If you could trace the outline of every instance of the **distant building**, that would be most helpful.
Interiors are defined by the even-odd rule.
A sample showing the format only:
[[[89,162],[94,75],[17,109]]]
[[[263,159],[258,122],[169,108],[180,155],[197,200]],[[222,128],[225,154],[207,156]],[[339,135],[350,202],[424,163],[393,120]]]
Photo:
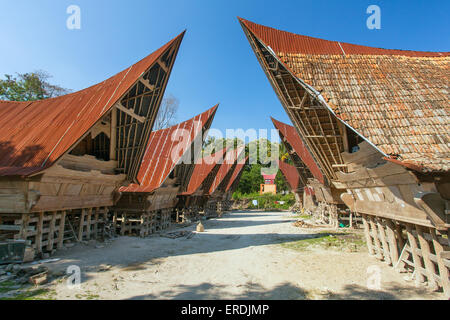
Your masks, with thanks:
[[[275,180],[276,174],[267,175],[263,174],[262,175],[264,180],[264,184],[261,184],[260,187],[260,194],[269,193],[276,194],[276,187]]]

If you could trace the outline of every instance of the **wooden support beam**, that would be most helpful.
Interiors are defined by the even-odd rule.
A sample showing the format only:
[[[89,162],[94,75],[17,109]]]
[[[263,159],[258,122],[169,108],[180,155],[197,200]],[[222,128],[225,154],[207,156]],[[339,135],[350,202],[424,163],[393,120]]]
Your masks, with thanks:
[[[91,238],[91,226],[92,212],[92,208],[89,208],[88,211],[87,215],[86,232],[86,236],[87,240],[90,240]]]
[[[79,225],[78,240],[80,243],[83,239],[84,225],[85,216],[86,214],[85,209],[82,209],[80,219]]]
[[[391,265],[392,263],[390,254],[389,249],[388,243],[387,243],[385,230],[382,222],[380,218],[377,218],[376,221],[382,245],[384,260],[388,265]]]
[[[116,108],[121,111],[127,114],[132,117],[138,121],[142,123],[145,123],[146,119],[145,117],[135,114],[132,110],[125,107],[119,102],[118,101],[115,105]]]
[[[37,253],[42,253],[42,244],[43,226],[44,216],[44,212],[39,212],[38,215],[38,220],[36,233],[35,240],[36,249]]]
[[[49,251],[53,250],[54,240],[54,236],[56,224],[56,216],[57,212],[53,211],[52,213],[52,217],[50,223],[48,236],[47,251]]]
[[[437,290],[438,286],[438,285],[434,277],[436,273],[435,265],[434,264],[431,260],[430,256],[431,252],[428,241],[424,238],[424,233],[425,229],[419,225],[415,225],[419,241],[421,251],[425,266],[427,276],[428,284],[433,290]]]
[[[389,244],[389,253],[390,251],[392,265],[396,265],[398,261],[399,257],[397,242],[395,235],[395,227],[393,222],[389,219],[385,219],[384,221],[384,225],[386,228],[387,239]]]
[[[98,226],[99,216],[99,212],[100,208],[95,208],[94,221],[94,225],[93,229],[94,239],[97,239],[98,233]]]
[[[167,73],[168,73],[169,69],[168,71],[168,66],[160,59],[157,61],[160,67]]]
[[[424,277],[421,271],[422,267],[421,259],[419,255],[417,253],[418,246],[416,240],[416,239],[413,234],[411,225],[407,223],[406,228],[409,245],[411,249],[411,252],[413,259],[416,278],[416,283],[419,284],[424,282]]]
[[[368,222],[368,216],[364,214],[361,214],[362,219],[363,223],[367,246],[368,247],[369,255],[375,255],[374,247],[373,244],[370,230],[370,226]]]
[[[376,252],[376,257],[381,260],[383,259],[381,244],[378,236],[378,232],[376,224],[374,218],[371,216],[367,216],[369,217],[369,221],[372,231],[372,236],[374,240]]]
[[[27,240],[28,231],[30,218],[30,214],[24,213],[26,214],[22,214],[22,222],[20,235],[20,239]]]
[[[441,280],[441,285],[443,288],[444,294],[446,295],[447,299],[450,299],[450,289],[449,274],[449,270],[445,263],[443,256],[444,250],[444,248],[442,244],[438,241],[438,237],[435,229],[430,229],[431,236],[433,240],[432,240],[436,256],[439,273]],[[447,231],[447,236],[449,235]]]
[[[139,80],[139,81],[151,91],[155,90],[155,85],[150,84],[149,80],[145,79],[141,77]]]
[[[58,232],[57,247],[59,249],[61,249],[63,246],[64,237],[65,227],[66,211],[62,211],[61,214],[59,226]]]

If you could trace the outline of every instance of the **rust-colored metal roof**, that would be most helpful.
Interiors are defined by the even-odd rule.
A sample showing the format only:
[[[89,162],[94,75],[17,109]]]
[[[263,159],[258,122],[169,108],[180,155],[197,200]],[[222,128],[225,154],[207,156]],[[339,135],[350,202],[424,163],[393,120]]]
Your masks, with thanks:
[[[384,154],[405,164],[411,164],[421,168],[425,171],[448,171],[450,167],[450,116],[449,98],[450,52],[428,52],[374,48],[308,37],[278,30],[240,19],[242,25],[267,47],[271,49],[277,58],[292,75],[321,94],[326,105],[337,117],[380,150]]]
[[[203,113],[198,115],[191,119],[168,128],[152,132],[146,149],[138,176],[138,180],[141,184],[131,184],[127,187],[120,188],[120,192],[151,192],[160,187],[191,146],[194,141],[198,136],[203,134],[202,130],[207,122],[215,115],[218,105],[217,105]]]
[[[324,182],[324,177],[318,166],[306,146],[302,141],[295,128],[294,127],[274,119],[275,118],[271,118],[272,121],[276,129],[278,129],[280,134],[284,137],[291,146],[295,152],[302,161],[307,167],[313,176],[319,181],[323,184]]]
[[[62,96],[45,100],[26,102],[0,101],[0,169],[0,175],[27,175],[36,173],[49,167],[76,143],[97,121],[103,117],[139,78],[147,70],[155,63],[170,46],[183,38],[184,32],[151,54],[135,64],[110,78],[100,83],[79,91]]]
[[[237,148],[227,152],[225,158],[218,171],[210,187],[209,192],[210,195],[214,193],[222,182],[225,183],[229,183],[224,180],[229,174],[232,169],[237,165],[238,159],[244,149],[244,146],[239,146]]]
[[[227,149],[225,148],[221,150],[214,153],[203,158],[196,164],[187,188],[187,190],[180,195],[190,195],[197,191],[201,186],[203,182],[208,176],[215,166],[219,164],[224,160],[224,156],[226,155]]]
[[[297,170],[294,166],[287,163],[283,161],[278,161],[278,165],[289,186],[291,190],[292,191],[297,189],[301,187],[301,183],[300,176]]]
[[[280,52],[287,53],[318,55],[398,55],[412,57],[437,57],[450,56],[450,52],[435,52],[415,51],[378,48],[341,42],[321,39],[279,30],[269,27],[257,24],[241,18],[237,18],[242,23],[263,42],[271,47],[276,53]]]
[[[233,174],[228,183],[226,189],[227,192],[231,190],[230,189],[233,185],[235,183],[240,179],[242,171],[243,171],[244,167],[247,162],[249,158],[249,156],[247,156],[243,162],[238,161],[238,163],[235,168],[233,172]]]

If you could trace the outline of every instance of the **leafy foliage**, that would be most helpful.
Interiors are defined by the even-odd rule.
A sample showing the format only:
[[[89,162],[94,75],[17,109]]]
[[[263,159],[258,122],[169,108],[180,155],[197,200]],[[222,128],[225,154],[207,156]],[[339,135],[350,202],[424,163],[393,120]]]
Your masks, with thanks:
[[[17,74],[17,77],[6,74],[4,80],[0,80],[0,100],[21,101],[29,101],[40,100],[60,96],[69,93],[70,90],[54,85],[50,84],[47,80],[52,77],[44,71],[36,71],[31,73]]]

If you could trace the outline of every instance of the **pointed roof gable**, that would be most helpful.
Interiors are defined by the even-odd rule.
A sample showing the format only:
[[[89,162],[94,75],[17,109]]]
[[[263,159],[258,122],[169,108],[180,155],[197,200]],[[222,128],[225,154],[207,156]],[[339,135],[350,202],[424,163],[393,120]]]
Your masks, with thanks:
[[[222,183],[226,183],[228,182],[223,180],[228,176],[230,177],[230,171],[234,168],[237,163],[237,160],[241,154],[245,147],[241,146],[237,148],[229,151],[228,151],[225,158],[218,171],[211,185],[209,190],[209,194],[213,194]]]
[[[191,119],[168,128],[152,132],[143,159],[140,170],[137,177],[140,184],[132,184],[127,187],[120,188],[120,192],[151,192],[160,187],[191,146],[197,137],[203,134],[202,130],[209,121],[209,124],[217,111],[218,105],[215,106],[203,113],[198,115]]]
[[[293,150],[299,157],[307,167],[313,176],[319,181],[323,184],[324,183],[324,179],[323,175],[308,149],[302,141],[295,128],[294,127],[274,119],[275,118],[271,118],[272,121],[276,129],[278,129],[280,134],[284,137],[291,146]]]
[[[186,191],[180,194],[185,195],[189,195],[195,193],[201,186],[204,181],[215,167],[223,161],[224,155],[227,153],[226,148],[223,149],[205,157],[201,159],[200,163],[196,164],[190,180]]]
[[[249,156],[247,156],[243,162],[242,162],[238,160],[238,163],[235,168],[226,188],[226,191],[232,191],[231,189],[233,185],[238,179],[239,181],[240,177],[245,165],[247,162],[249,158]]]
[[[315,38],[278,30],[238,18],[245,30],[265,46],[278,62],[306,88],[315,93],[332,113],[352,130],[378,149],[387,159],[424,172],[437,171],[448,171],[450,167],[450,134],[448,128],[450,121],[448,93],[450,89],[449,84],[450,52],[428,52],[377,48]]]
[[[166,51],[174,45],[179,47],[185,31],[163,46],[137,63],[102,82],[82,90],[62,96],[38,101],[21,102],[7,101],[0,101],[0,163],[0,175],[27,175],[39,172],[51,166],[77,142],[81,139],[86,132],[107,113],[138,80],[153,65],[161,58]]]
[[[279,161],[278,163],[279,167],[289,186],[291,190],[292,191],[297,189],[301,186],[301,182],[299,174],[296,168],[293,166],[283,161]]]

